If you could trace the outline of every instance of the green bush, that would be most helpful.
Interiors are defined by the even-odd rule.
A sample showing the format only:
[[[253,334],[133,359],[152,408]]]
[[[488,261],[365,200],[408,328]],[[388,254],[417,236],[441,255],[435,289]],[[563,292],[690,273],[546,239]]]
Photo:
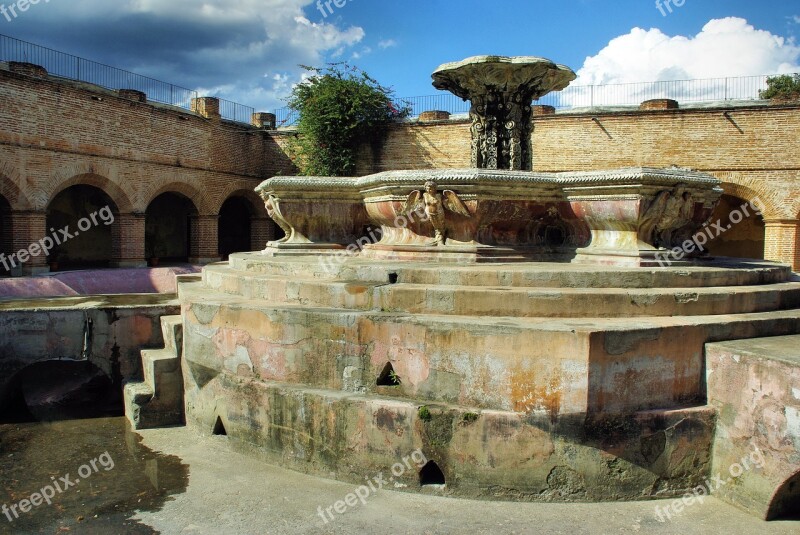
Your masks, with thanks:
[[[800,74],[788,75],[789,74],[767,78],[767,89],[759,92],[760,99],[771,99],[775,98],[782,99],[800,99]]]
[[[427,406],[423,405],[418,410],[418,415],[419,419],[425,422],[429,422],[432,418],[432,414]]]
[[[386,126],[393,121],[407,117],[411,111],[408,106],[397,107],[393,103],[393,91],[381,85],[363,71],[346,63],[333,63],[324,68],[301,66],[312,74],[308,79],[294,88],[288,102],[290,108],[299,112],[298,131],[299,135],[295,140],[296,162],[304,175],[345,176],[354,174],[358,148],[366,142],[379,143],[384,138]]]

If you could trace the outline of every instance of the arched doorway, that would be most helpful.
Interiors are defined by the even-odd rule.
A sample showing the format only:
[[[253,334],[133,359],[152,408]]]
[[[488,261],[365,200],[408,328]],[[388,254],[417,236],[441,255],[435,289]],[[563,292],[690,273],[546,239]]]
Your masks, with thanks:
[[[145,254],[151,265],[166,262],[188,262],[190,255],[191,233],[191,226],[190,219],[199,213],[190,199],[179,193],[168,192],[158,196],[151,202],[146,211],[145,248]]]
[[[784,482],[775,493],[766,516],[766,520],[800,520],[800,472],[798,472]]]
[[[226,261],[231,253],[252,251],[252,219],[254,211],[252,205],[246,198],[238,196],[232,196],[225,201],[219,212],[218,239],[219,255]]]
[[[0,252],[7,257],[12,254],[13,243],[12,240],[13,235],[11,211],[10,203],[0,194]],[[0,261],[0,277],[6,276],[10,276],[10,270]],[[9,269],[11,265],[6,261]]]
[[[760,215],[758,207],[743,199],[730,195],[723,195],[711,218],[710,228],[715,238],[705,246],[712,256],[720,256],[757,259],[764,259],[765,253],[765,225],[763,217]]]
[[[103,267],[108,267],[111,261],[113,243],[112,226],[118,214],[117,206],[105,192],[97,187],[86,185],[75,185],[65,189],[55,196],[48,206],[46,214],[46,226],[50,237],[55,243],[47,258],[52,270],[77,269]]]
[[[122,415],[123,405],[121,385],[116,384],[95,365],[87,361],[54,360],[34,363],[16,373],[0,400],[0,423],[15,423],[90,418]]]

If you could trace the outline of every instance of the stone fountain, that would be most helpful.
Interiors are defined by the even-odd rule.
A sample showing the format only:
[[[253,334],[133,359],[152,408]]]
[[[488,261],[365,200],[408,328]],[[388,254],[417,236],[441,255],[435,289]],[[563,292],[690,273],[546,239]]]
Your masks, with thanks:
[[[531,136],[532,102],[551,92],[564,89],[577,77],[570,68],[540,57],[522,57],[478,56],[458,62],[442,65],[433,73],[434,87],[448,91],[471,102],[470,112],[472,140],[472,168],[501,169],[530,171],[532,167],[531,150]]]
[[[717,178],[688,170],[643,168],[552,174],[530,171],[530,101],[573,81],[573,71],[544,59],[484,56],[442,66],[433,74],[435,86],[472,100],[472,169],[387,172],[359,178],[274,177],[258,187],[271,215],[287,234],[261,252],[232,255],[230,263],[205,267],[201,281],[181,283],[184,337],[182,365],[187,423],[205,433],[220,432],[260,448],[270,459],[299,470],[360,483],[418,449],[430,462],[423,470],[396,474],[393,486],[402,490],[429,489],[451,495],[526,500],[597,500],[679,496],[709,477],[716,411],[706,403],[704,349],[706,342],[800,333],[800,285],[790,281],[790,268],[769,263],[683,258],[674,249],[700,229],[722,194]]]

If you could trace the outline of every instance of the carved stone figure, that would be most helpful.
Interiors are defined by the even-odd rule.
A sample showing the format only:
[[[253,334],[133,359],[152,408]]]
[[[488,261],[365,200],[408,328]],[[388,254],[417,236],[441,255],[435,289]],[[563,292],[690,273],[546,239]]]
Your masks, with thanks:
[[[416,212],[423,204],[425,213],[435,230],[435,235],[433,245],[446,245],[447,235],[445,209],[466,217],[471,217],[470,212],[455,192],[448,190],[438,193],[436,184],[429,180],[424,187],[424,191],[416,190],[411,193],[405,202],[403,208],[404,213]]]
[[[683,184],[679,184],[672,191],[666,190],[659,193],[642,218],[640,225],[640,237],[645,241],[657,247],[669,248],[677,245],[684,236],[680,235],[680,231],[692,222],[694,208],[694,199]]]
[[[471,131],[471,164],[473,168],[481,168],[486,156],[486,125],[484,120],[485,108],[485,100],[481,97],[475,97],[470,108],[469,115],[472,122]]]
[[[285,235],[282,239],[269,242],[268,245],[278,244],[291,241],[294,235],[294,230],[290,223],[284,218],[281,212],[278,199],[272,195],[268,195],[265,205],[268,215],[283,231]]]

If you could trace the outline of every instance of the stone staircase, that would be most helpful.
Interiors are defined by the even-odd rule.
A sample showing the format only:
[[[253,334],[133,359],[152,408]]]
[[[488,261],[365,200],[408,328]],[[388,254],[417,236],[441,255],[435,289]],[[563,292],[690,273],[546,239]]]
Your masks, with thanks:
[[[421,262],[384,262],[352,258],[323,267],[315,258],[271,258],[256,254],[236,254],[228,265],[206,266],[201,280],[187,281],[180,288],[186,332],[184,371],[187,423],[202,432],[220,434],[254,445],[281,465],[356,482],[366,474],[381,472],[419,448],[435,466],[431,469],[407,470],[395,482],[395,488],[426,488],[426,473],[440,472],[446,494],[472,497],[551,501],[634,499],[678,496],[701,483],[709,474],[716,413],[706,399],[704,357],[706,343],[800,333],[800,286],[787,267],[763,262],[723,261],[672,269],[622,268],[568,264],[439,265]]]
[[[143,382],[128,383],[124,389],[125,414],[135,429],[145,429],[184,424],[183,392],[184,386],[181,369],[183,334],[182,317],[179,315],[161,317],[161,325],[165,347],[161,349],[147,349],[142,351]]]

